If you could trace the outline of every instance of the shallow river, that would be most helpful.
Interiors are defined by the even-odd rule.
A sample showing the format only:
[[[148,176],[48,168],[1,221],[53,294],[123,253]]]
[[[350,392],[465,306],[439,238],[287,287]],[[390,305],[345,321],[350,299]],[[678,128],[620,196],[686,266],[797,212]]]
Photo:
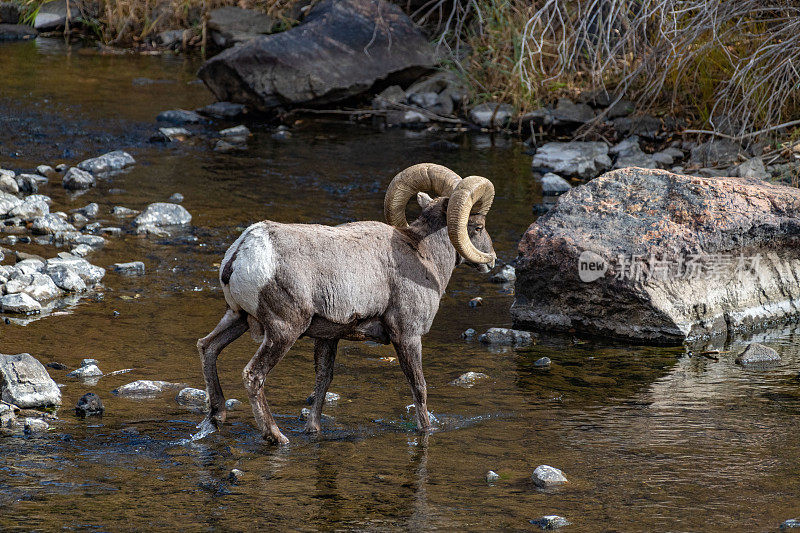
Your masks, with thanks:
[[[500,259],[513,260],[517,240],[534,218],[531,207],[540,201],[522,145],[503,139],[392,130],[381,134],[368,125],[303,118],[286,141],[272,140],[273,124],[246,122],[255,133],[246,152],[220,155],[206,138],[169,146],[148,143],[159,110],[205,106],[213,97],[193,77],[198,63],[175,57],[114,56],[43,40],[0,46],[0,167],[27,171],[39,164],[73,163],[115,148],[127,149],[138,163],[76,199],[68,197],[57,182],[41,190],[54,198],[53,212],[97,202],[105,219],[116,204],[138,209],[180,191],[193,218],[190,231],[170,238],[138,237],[128,232],[88,258],[97,265],[142,259],[148,270],[143,278],[107,273],[103,290],[72,308],[25,325],[0,325],[0,353],[29,352],[43,362],[58,361],[73,368],[85,357],[97,358],[102,370],[134,369],[90,385],[49,370],[62,389],[64,405],[52,430],[41,436],[0,439],[0,529],[5,530],[362,530],[533,530],[530,519],[559,513],[574,523],[567,531],[771,531],[788,518],[800,516],[800,371],[799,330],[771,331],[760,339],[780,352],[784,362],[769,370],[744,370],[732,363],[743,339],[726,346],[718,360],[689,355],[686,349],[622,346],[596,340],[545,337],[534,347],[494,351],[459,336],[466,329],[508,325],[513,288],[489,283],[486,277],[464,267],[456,269],[431,332],[423,340],[430,409],[440,421],[439,430],[424,438],[412,429],[410,391],[389,347],[342,341],[331,390],[342,395],[336,406],[326,406],[321,439],[304,436],[298,415],[313,387],[313,343],[302,338],[268,379],[268,400],[291,444],[280,449],[260,442],[248,404],[230,413],[224,431],[185,444],[203,415],[176,404],[174,391],[150,400],[119,399],[109,391],[136,379],[168,380],[203,388],[195,341],[212,329],[225,308],[215,269],[226,248],[247,224],[263,219],[333,224],[362,219],[381,219],[384,188],[396,172],[415,162],[436,161],[461,173],[489,176],[498,192],[488,223]],[[220,356],[220,377],[227,397],[246,400],[240,373],[257,346],[245,335]],[[562,469],[571,483],[550,493],[536,489],[529,476],[540,463]],[[85,392],[97,392],[107,407],[103,418],[81,420],[71,410]],[[467,370],[491,376],[468,389],[449,383]],[[440,151],[432,142],[446,138],[461,145],[457,151]],[[207,137],[232,122],[191,128]],[[21,249],[51,257],[57,250],[30,246]],[[233,467],[245,472],[237,485],[226,480]],[[502,476],[492,485],[483,479],[490,468]],[[543,355],[554,361],[547,369],[532,366]],[[485,305],[471,309],[468,300],[482,295]]]

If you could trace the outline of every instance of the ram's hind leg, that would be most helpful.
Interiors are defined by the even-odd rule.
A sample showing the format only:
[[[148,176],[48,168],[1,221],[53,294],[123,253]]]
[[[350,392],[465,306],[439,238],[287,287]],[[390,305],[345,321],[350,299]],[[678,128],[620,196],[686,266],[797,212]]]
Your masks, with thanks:
[[[280,444],[288,444],[288,440],[281,432],[269,408],[264,389],[266,378],[272,370],[288,351],[300,335],[293,330],[289,325],[283,324],[280,328],[275,324],[271,324],[272,328],[265,332],[265,337],[255,355],[246,366],[243,372],[243,382],[249,398],[257,424],[262,433],[263,438]]]
[[[218,427],[225,421],[225,401],[217,373],[216,361],[222,349],[242,335],[248,328],[246,317],[243,313],[238,313],[228,309],[223,317],[213,331],[205,337],[198,340],[197,345],[200,354],[210,409],[207,420]]]
[[[314,401],[305,428],[306,433],[318,433],[320,430],[320,420],[326,394],[332,380],[334,371],[334,364],[338,343],[338,339],[316,339],[314,350],[316,381],[314,393]]]

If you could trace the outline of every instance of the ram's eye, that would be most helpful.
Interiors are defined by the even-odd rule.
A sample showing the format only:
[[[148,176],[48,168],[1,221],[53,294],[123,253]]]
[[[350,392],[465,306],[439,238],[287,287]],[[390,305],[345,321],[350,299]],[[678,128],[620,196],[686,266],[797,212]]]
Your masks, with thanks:
[[[478,232],[483,231],[484,227],[482,226],[476,226],[475,230]]]

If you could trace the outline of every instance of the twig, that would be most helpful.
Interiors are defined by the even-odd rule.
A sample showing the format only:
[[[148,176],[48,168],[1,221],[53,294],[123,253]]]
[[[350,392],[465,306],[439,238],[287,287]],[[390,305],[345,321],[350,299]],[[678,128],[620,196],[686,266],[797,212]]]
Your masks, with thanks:
[[[686,134],[690,133],[699,134],[707,134],[730,139],[733,140],[740,140],[753,137],[779,129],[793,126],[800,125],[800,119],[799,119],[766,128],[747,134],[737,136],[733,136],[709,130],[701,130],[687,129],[679,134]]]

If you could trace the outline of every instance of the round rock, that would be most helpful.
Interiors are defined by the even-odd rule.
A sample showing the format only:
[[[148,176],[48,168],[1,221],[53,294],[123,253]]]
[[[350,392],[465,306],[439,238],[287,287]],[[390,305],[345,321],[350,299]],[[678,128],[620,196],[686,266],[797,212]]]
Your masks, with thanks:
[[[560,486],[567,483],[568,481],[561,470],[547,465],[539,465],[534,471],[531,477],[535,485],[541,488],[551,488]]]
[[[82,418],[90,416],[101,416],[104,412],[104,406],[99,396],[94,393],[88,393],[80,398],[75,408],[76,415]]]

